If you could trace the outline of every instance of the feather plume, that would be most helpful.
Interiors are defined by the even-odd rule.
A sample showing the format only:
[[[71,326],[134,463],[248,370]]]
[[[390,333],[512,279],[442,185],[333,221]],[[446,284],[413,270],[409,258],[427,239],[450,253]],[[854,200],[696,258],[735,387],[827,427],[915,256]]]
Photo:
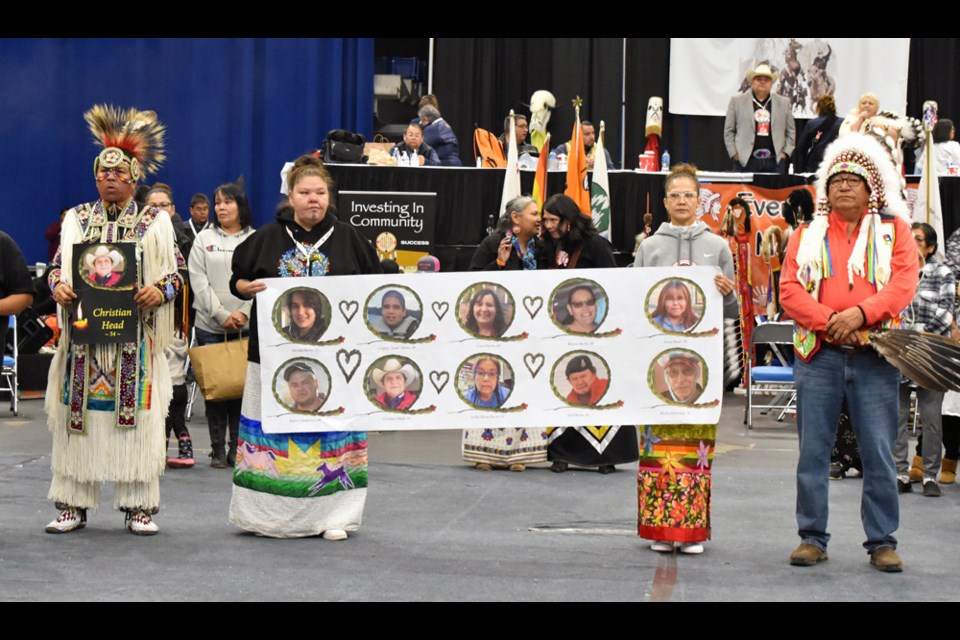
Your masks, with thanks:
[[[124,109],[104,104],[94,106],[83,115],[96,143],[104,148],[118,147],[137,159],[144,173],[152,174],[158,171],[165,159],[165,126],[159,121],[154,111],[141,111],[132,107]]]
[[[867,335],[868,342],[877,352],[906,376],[924,388],[944,392],[949,390],[960,391],[960,345],[943,336],[934,334],[902,329],[880,329],[869,331]]]

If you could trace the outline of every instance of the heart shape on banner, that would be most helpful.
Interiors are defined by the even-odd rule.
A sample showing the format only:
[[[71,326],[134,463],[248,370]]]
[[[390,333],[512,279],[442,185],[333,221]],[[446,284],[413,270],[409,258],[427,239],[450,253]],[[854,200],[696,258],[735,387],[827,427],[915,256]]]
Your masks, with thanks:
[[[524,364],[534,379],[542,368],[545,362],[545,356],[542,354],[534,354],[526,353],[523,358]]]
[[[449,381],[450,375],[447,371],[431,371],[429,374],[429,379],[439,395]]]
[[[433,302],[431,306],[433,311],[437,317],[438,321],[442,321],[443,318],[449,309],[449,302]]]
[[[543,306],[543,298],[540,296],[525,296],[523,299],[523,305],[532,319],[534,319]]]
[[[361,364],[362,356],[360,351],[355,349],[348,352],[346,349],[339,349],[336,354],[336,361],[348,384]]]
[[[341,300],[339,304],[339,309],[348,324],[349,324],[359,309],[359,303],[356,301]]]

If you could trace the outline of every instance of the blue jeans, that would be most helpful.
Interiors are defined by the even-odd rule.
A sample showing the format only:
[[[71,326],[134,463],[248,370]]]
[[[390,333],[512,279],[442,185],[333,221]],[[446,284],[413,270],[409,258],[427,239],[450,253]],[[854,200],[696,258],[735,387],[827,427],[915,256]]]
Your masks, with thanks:
[[[797,524],[802,541],[826,549],[830,536],[827,532],[830,458],[835,438],[842,401],[846,398],[854,431],[860,446],[863,469],[863,484],[861,500],[861,516],[867,539],[864,545],[868,552],[884,546],[896,548],[897,541],[893,535],[899,525],[899,506],[894,459],[892,451],[897,435],[899,372],[870,348],[853,351],[843,351],[823,345],[808,364],[797,358],[794,367],[798,398],[797,418],[800,453],[797,468]]]

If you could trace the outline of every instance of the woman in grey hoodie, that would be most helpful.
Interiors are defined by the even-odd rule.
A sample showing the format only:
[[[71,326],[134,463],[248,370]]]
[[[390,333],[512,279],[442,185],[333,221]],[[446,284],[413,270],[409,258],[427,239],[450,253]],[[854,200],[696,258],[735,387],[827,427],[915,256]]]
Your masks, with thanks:
[[[644,443],[639,465],[638,530],[642,538],[653,540],[651,547],[654,551],[672,552],[678,542],[682,553],[702,554],[704,541],[710,538],[710,514],[711,470],[717,425],[657,425],[645,428]],[[694,165],[682,164],[675,166],[666,179],[664,204],[670,219],[639,246],[634,267],[689,266],[719,266],[721,270],[713,280],[724,298],[724,317],[738,317],[738,309],[732,255],[726,241],[713,233],[705,223],[697,220],[700,187]],[[671,467],[671,474],[663,473],[663,459],[680,460],[690,455],[692,450],[696,458]]]

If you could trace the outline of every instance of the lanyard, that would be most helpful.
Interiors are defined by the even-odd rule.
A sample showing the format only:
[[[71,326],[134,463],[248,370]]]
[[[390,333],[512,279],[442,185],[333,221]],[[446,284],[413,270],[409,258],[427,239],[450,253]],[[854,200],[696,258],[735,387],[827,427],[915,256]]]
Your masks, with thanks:
[[[305,262],[309,265],[311,255],[317,251],[321,245],[325,243],[333,233],[335,226],[333,226],[314,244],[308,249],[307,249],[305,244],[297,241],[289,227],[284,226],[284,228],[292,240],[293,240],[298,251],[303,257]]]

